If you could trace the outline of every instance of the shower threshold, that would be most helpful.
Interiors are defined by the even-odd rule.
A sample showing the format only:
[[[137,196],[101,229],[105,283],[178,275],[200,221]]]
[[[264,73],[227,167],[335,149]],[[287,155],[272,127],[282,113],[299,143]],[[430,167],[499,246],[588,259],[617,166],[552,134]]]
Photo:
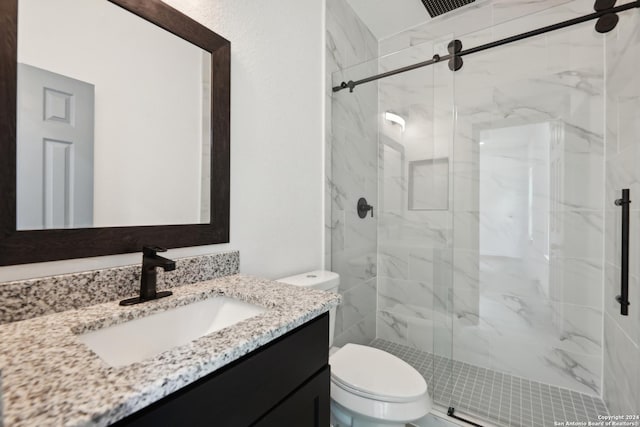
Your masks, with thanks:
[[[429,385],[430,393],[435,404],[445,408],[454,407],[456,414],[468,414],[476,418],[500,427],[541,427],[552,426],[556,423],[599,421],[599,416],[610,415],[604,403],[600,398],[551,385],[529,380],[439,356],[403,345],[376,338],[370,345],[395,355],[408,363],[421,373]]]

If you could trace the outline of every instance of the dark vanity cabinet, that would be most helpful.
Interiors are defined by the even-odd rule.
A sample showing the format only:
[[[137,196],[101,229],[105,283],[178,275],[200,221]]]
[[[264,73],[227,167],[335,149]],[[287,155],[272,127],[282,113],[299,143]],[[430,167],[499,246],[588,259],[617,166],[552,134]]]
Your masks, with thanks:
[[[213,426],[218,427],[266,426],[329,427],[330,372],[328,356],[329,317],[326,313],[180,390],[115,424],[119,426]]]

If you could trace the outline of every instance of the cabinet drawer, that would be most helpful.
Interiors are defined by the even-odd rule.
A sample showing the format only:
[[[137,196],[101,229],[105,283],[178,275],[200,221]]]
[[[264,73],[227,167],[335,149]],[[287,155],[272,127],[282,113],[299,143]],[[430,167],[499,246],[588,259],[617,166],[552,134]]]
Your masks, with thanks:
[[[114,425],[121,426],[215,426],[219,427],[230,426],[234,427],[249,426],[265,414],[328,364],[328,335],[329,331],[328,312],[307,323],[236,361],[145,408]]]

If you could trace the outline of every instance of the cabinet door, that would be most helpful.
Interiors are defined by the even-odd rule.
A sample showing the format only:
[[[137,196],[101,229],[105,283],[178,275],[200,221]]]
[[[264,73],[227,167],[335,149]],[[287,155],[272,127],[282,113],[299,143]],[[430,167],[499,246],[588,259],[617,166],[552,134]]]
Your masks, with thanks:
[[[256,427],[282,427],[286,426],[307,427],[328,427],[330,424],[330,367],[326,366],[325,368],[313,377],[291,395],[255,424]]]
[[[328,339],[329,331],[328,312],[228,365],[120,421],[115,426],[120,427],[244,427],[252,425],[288,398],[328,366]],[[304,425],[284,424],[279,427],[301,427]],[[326,401],[329,396],[329,380],[327,380]],[[326,427],[328,423],[319,425]]]

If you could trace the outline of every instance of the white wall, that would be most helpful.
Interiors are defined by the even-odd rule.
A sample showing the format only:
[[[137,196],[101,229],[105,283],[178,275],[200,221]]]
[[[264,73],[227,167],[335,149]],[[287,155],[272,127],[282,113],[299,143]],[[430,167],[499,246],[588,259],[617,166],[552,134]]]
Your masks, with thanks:
[[[323,99],[324,1],[274,0],[266,3],[249,0],[170,0],[170,4],[230,40],[232,49],[231,120],[231,217],[230,244],[178,249],[169,251],[168,256],[184,256],[233,249],[241,251],[241,272],[272,278],[321,267],[323,248]],[[0,268],[0,281],[140,262],[138,253],[116,256]]]

